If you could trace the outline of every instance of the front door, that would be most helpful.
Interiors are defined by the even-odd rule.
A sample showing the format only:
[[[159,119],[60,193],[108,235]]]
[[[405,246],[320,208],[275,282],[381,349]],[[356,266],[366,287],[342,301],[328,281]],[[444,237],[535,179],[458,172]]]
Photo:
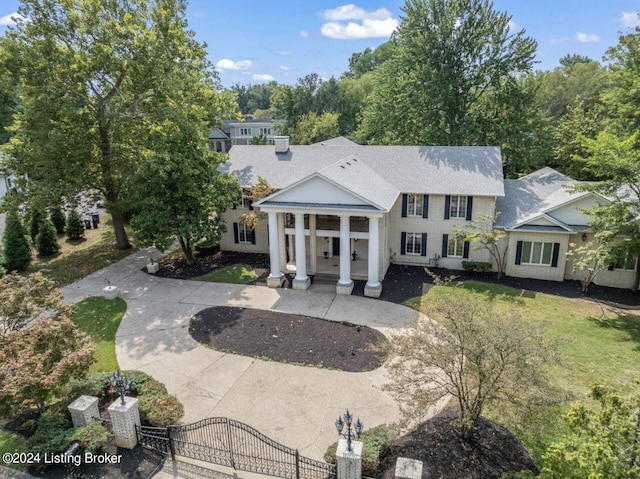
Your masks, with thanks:
[[[340,238],[338,237],[333,237],[332,240],[333,257],[334,256],[339,256],[340,254]]]

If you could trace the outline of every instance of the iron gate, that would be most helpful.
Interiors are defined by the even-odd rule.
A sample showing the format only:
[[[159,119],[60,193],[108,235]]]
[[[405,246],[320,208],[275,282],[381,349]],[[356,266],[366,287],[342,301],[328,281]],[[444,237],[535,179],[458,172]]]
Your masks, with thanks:
[[[336,479],[336,465],[315,460],[299,455],[298,451],[272,440],[253,428],[241,422],[222,417],[203,419],[193,424],[156,428],[137,426],[138,438],[142,446],[167,454],[171,453],[173,460],[176,455],[225,466],[240,470],[289,479]]]

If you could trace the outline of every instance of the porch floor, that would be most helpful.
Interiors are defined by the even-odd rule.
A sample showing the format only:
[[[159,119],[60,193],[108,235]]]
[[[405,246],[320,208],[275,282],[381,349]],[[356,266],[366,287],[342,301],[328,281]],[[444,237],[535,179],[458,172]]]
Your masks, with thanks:
[[[310,271],[310,261],[307,257],[307,271],[308,275],[317,274],[336,276],[336,282],[340,275],[340,256],[335,256],[325,259],[324,256],[318,256],[316,260],[317,269],[315,273]],[[360,280],[368,280],[368,259],[357,259],[354,261],[350,259],[351,271],[351,279]],[[287,272],[291,273],[295,273],[296,269],[295,262],[289,262],[287,265]]]

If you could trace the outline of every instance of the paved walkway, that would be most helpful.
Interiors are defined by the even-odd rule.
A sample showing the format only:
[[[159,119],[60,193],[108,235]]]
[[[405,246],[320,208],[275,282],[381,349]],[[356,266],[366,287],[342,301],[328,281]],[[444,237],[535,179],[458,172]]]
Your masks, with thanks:
[[[371,326],[381,331],[401,327],[420,313],[402,306],[368,298],[336,295],[332,286],[318,285],[306,291],[158,278],[140,271],[152,254],[156,259],[160,254],[150,249],[135,253],[115,264],[64,288],[65,297],[70,303],[100,293],[108,281],[122,290],[120,295],[127,303],[127,310],[116,336],[116,352],[121,368],[143,370],[166,384],[170,393],[175,394],[185,407],[184,423],[215,416],[226,416],[246,423],[275,440],[299,450],[301,454],[321,460],[327,446],[337,439],[334,422],[347,408],[364,422],[366,428],[396,420],[398,416],[397,404],[380,387],[387,381],[384,368],[364,373],[353,373],[269,362],[216,351],[198,344],[188,333],[189,320],[197,312],[208,307],[220,305],[267,309]]]

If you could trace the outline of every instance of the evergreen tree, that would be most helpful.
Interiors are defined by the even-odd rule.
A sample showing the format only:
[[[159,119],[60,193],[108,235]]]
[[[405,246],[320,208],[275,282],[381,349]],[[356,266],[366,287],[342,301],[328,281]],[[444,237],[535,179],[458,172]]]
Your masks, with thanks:
[[[52,210],[50,215],[50,219],[54,226],[57,234],[64,234],[65,230],[66,219],[60,207],[57,207]]]
[[[29,244],[25,234],[24,228],[18,216],[13,213],[8,213],[6,219],[5,231],[3,236],[4,256],[4,266],[7,271],[23,271],[29,266],[31,259],[31,252]]]
[[[30,212],[29,223],[29,234],[33,245],[35,245],[40,226],[43,220],[43,216],[40,210],[36,209],[32,209]]]
[[[68,214],[66,221],[65,232],[69,240],[76,240],[81,239],[84,235],[85,228],[84,223],[78,212],[73,208]]]
[[[36,246],[39,256],[50,256],[58,253],[60,249],[57,238],[56,228],[50,220],[45,219],[41,222],[38,234],[36,238]]]

